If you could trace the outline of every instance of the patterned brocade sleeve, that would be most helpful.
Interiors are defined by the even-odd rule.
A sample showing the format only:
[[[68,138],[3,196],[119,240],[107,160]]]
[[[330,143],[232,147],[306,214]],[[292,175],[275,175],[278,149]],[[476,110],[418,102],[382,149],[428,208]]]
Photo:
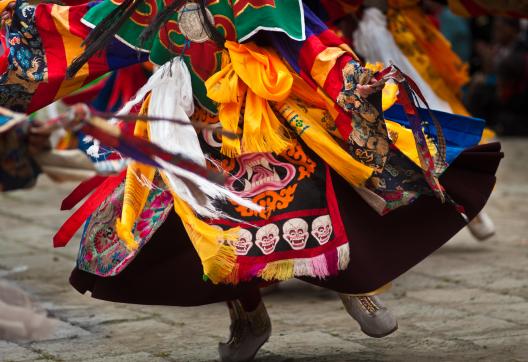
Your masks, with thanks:
[[[366,105],[368,107],[369,103],[361,96],[358,90],[358,85],[364,85],[369,83],[373,75],[371,71],[363,67],[356,61],[352,60],[347,63],[342,70],[343,76],[343,87],[337,98],[337,102],[346,112],[363,112]]]

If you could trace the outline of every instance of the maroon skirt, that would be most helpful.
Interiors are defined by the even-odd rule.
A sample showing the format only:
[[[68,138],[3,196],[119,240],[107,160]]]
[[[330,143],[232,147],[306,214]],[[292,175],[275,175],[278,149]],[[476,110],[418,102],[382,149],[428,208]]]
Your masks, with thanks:
[[[423,196],[410,205],[400,208],[383,217],[372,210],[341,177],[332,172],[332,178],[341,214],[348,236],[350,247],[350,267],[335,276],[324,279],[300,278],[307,282],[343,293],[365,293],[377,289],[393,280],[421,261],[453,237],[466,223],[451,204],[443,204],[435,197]],[[76,269],[71,273],[70,282],[81,294],[91,290],[92,297],[115,302],[183,306],[193,306],[239,298],[259,285],[259,280],[232,285],[215,285],[208,281],[204,281],[201,263],[178,217],[173,212],[126,269],[114,277],[101,277]],[[484,206],[495,184],[495,174],[502,156],[499,143],[493,143],[472,148],[463,152],[452,164],[441,178],[441,183],[452,198],[465,209],[470,219],[476,216]]]

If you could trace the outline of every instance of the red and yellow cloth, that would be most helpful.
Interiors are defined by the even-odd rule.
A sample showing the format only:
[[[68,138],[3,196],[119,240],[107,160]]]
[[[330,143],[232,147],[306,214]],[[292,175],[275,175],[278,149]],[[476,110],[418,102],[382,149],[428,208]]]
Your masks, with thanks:
[[[16,4],[14,16],[5,40],[9,50],[6,70],[0,78],[0,96],[4,105],[20,112],[31,113],[75,91],[109,71],[121,68],[138,62],[145,59],[132,49],[116,41],[112,42],[108,48],[90,59],[73,78],[67,79],[66,70],[73,60],[83,52],[82,42],[91,30],[80,21],[89,9],[92,3],[73,6],[64,6],[48,3],[40,3],[35,6],[19,0]]]

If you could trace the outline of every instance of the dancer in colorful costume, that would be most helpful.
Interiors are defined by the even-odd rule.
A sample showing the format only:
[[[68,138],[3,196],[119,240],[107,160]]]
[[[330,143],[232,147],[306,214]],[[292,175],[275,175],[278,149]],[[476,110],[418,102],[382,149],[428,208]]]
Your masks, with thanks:
[[[436,110],[463,115],[470,115],[461,101],[461,87],[468,82],[469,78],[467,67],[453,51],[449,43],[428,18],[422,8],[421,0],[390,0],[388,1],[365,1],[363,14],[357,29],[354,33],[354,44],[359,54],[368,62],[389,64],[393,62],[416,82],[428,101],[431,108]],[[482,212],[468,225],[471,232],[478,240],[484,240],[494,235],[495,229],[492,221],[486,213]],[[488,142],[494,137],[494,133],[489,129],[485,129],[482,142]],[[390,118],[391,110],[385,116]]]
[[[379,290],[442,245],[482,209],[491,191],[501,154],[499,144],[477,146],[484,125],[482,120],[430,113],[416,108],[410,97],[417,92],[393,69],[378,75],[361,66],[353,52],[300,1],[227,1],[173,2],[166,6],[160,1],[103,2],[91,8],[79,23],[95,27],[84,54],[69,65],[72,78],[102,48],[108,55],[116,42],[149,57],[161,67],[121,112],[127,113],[141,104],[141,115],[181,120],[177,123],[166,121],[136,121],[135,134],[176,153],[183,153],[195,164],[225,173],[221,189],[215,184],[159,159],[156,166],[133,162],[126,172],[80,186],[68,200],[69,206],[99,184],[81,208],[64,225],[54,239],[56,246],[63,246],[87,217],[77,265],[69,280],[79,292],[91,291],[92,297],[119,302],[187,306],[227,301],[232,321],[230,341],[219,346],[222,361],[249,361],[271,334],[271,324],[258,290],[262,285],[295,277],[339,292],[347,310],[368,334],[379,338],[397,329],[396,321],[371,293]],[[401,82],[402,116],[395,121],[384,121],[379,91],[388,76]],[[432,126],[439,120],[443,127],[422,127],[418,115]],[[198,133],[190,125],[201,125]]]

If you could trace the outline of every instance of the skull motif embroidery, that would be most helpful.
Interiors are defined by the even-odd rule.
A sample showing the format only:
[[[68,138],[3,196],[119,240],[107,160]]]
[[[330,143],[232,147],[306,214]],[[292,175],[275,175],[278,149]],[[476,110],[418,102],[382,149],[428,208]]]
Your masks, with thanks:
[[[249,251],[251,248],[253,244],[253,237],[252,233],[248,230],[244,229],[240,229],[239,236],[237,240],[233,243],[234,248],[235,246],[235,251],[237,255],[246,255]]]
[[[309,235],[308,230],[308,226],[307,222],[302,219],[298,218],[294,218],[284,223],[283,228],[283,237],[290,245],[294,250],[301,250],[305,248]]]
[[[329,215],[324,215],[316,218],[312,223],[312,229],[311,234],[316,238],[318,242],[322,245],[326,243],[330,240],[333,230],[331,220]]]
[[[277,244],[279,240],[279,229],[277,225],[273,224],[268,224],[259,229],[256,234],[256,239],[255,243],[261,250],[265,255],[269,255],[274,251]]]

